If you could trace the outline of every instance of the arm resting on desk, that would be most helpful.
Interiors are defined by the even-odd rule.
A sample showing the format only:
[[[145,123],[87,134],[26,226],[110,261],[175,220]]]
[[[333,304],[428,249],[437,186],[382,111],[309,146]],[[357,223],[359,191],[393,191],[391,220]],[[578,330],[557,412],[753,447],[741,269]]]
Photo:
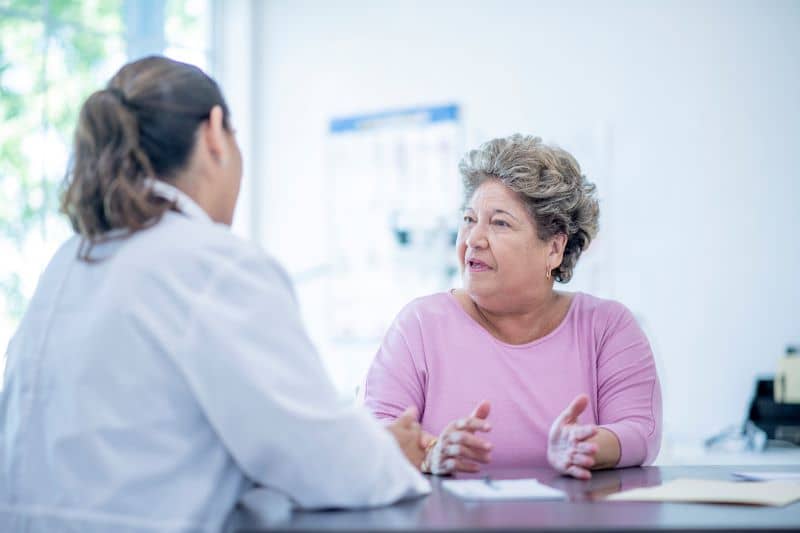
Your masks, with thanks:
[[[616,435],[611,431],[601,427],[595,436],[587,441],[597,445],[597,451],[595,455],[595,465],[591,468],[595,470],[613,468],[618,464],[621,453],[620,443]]]
[[[657,455],[660,447],[662,418],[661,392],[654,358],[648,340],[629,310],[619,304],[618,312],[611,314],[602,338],[597,363],[597,400],[598,420],[601,431],[596,437],[599,446],[598,461],[602,452],[604,460],[594,468],[611,467],[639,466],[651,463]],[[609,464],[618,453],[618,460],[613,465]]]
[[[305,331],[288,277],[282,269],[262,255],[255,253],[230,264],[210,281],[205,297],[198,298],[193,322],[188,325],[183,343],[175,348],[177,363],[206,417],[238,466],[251,481],[283,492],[303,507],[360,507],[392,503],[402,498],[428,493],[430,485],[406,459],[391,434],[364,409],[341,401]]]

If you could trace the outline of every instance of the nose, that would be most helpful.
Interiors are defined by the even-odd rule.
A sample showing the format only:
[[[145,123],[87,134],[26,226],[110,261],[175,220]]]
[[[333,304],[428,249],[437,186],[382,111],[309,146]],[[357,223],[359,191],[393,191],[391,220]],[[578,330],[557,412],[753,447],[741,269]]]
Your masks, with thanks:
[[[473,225],[467,231],[465,242],[468,247],[474,249],[480,249],[488,247],[488,243],[485,225],[479,222]]]

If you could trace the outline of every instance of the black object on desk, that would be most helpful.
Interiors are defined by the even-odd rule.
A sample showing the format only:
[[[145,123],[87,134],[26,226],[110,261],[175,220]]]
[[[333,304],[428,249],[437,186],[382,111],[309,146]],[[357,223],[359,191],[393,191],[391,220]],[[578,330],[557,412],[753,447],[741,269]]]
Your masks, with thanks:
[[[736,505],[602,501],[606,495],[628,489],[658,485],[673,479],[686,478],[732,480],[732,473],[738,471],[800,471],[800,465],[771,467],[736,466],[647,467],[594,472],[591,481],[581,481],[561,476],[547,468],[506,471],[488,469],[480,475],[490,474],[493,479],[534,478],[567,494],[566,501],[464,501],[442,488],[440,478],[431,478],[433,493],[428,497],[381,508],[355,511],[296,512],[283,524],[260,524],[247,509],[240,509],[229,523],[229,531],[250,532],[271,530],[300,531],[488,531],[504,530],[525,531],[673,531],[677,532],[739,530],[781,531],[800,530],[800,501],[784,507],[763,507]]]
[[[774,379],[758,379],[756,387],[756,392],[751,404],[748,417],[752,422],[766,433],[769,439],[785,441],[800,445],[800,404],[776,402],[774,398]]]

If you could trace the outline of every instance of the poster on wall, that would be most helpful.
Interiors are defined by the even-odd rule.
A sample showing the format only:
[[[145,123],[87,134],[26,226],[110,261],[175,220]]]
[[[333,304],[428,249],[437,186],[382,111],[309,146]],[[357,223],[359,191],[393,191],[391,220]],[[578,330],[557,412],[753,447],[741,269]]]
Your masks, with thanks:
[[[327,254],[324,279],[302,288],[307,304],[326,311],[323,318],[311,321],[312,330],[334,380],[344,390],[352,390],[360,381],[384,334],[399,311],[414,298],[448,289],[457,283],[457,265],[454,249],[463,197],[457,165],[464,148],[460,108],[455,104],[391,110],[334,118],[328,124],[325,158],[327,174],[325,196],[328,223],[324,231]]]
[[[459,109],[456,104],[396,110],[334,119],[330,121],[327,159],[330,173],[329,216],[334,223],[327,241],[334,267],[329,285],[330,308],[348,310],[330,319],[331,337],[345,342],[380,339],[396,313],[412,298],[447,288],[456,272],[456,263],[453,249],[462,199],[457,163],[462,150]]]

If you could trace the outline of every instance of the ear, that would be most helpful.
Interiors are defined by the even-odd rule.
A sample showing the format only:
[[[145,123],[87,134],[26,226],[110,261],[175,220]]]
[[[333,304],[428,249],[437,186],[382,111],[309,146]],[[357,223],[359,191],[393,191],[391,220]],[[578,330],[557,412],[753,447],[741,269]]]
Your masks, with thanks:
[[[548,264],[551,269],[557,268],[561,265],[565,248],[567,242],[567,238],[566,234],[560,233],[550,238],[548,249]]]
[[[216,105],[211,110],[208,120],[206,121],[202,130],[202,134],[210,155],[218,165],[225,165],[228,158],[228,146],[226,140],[226,131],[223,124],[223,112],[220,106]]]

